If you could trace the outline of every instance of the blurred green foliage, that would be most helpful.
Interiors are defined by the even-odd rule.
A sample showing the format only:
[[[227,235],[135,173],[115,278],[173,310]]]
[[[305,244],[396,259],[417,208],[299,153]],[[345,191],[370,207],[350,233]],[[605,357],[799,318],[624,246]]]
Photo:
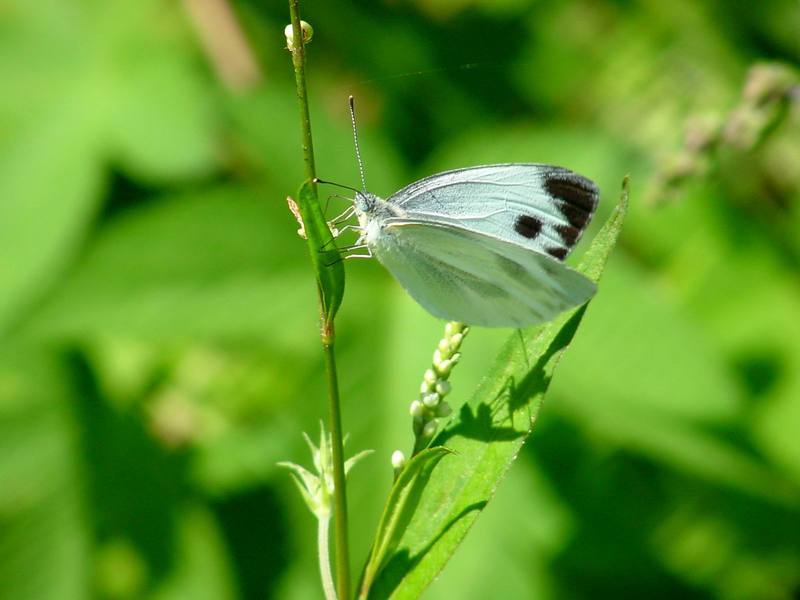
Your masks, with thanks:
[[[308,68],[318,171],[326,179],[358,184],[345,98],[357,96],[369,190],[384,196],[417,177],[447,168],[492,162],[535,161],[566,165],[595,179],[604,191],[598,223],[607,216],[624,173],[632,173],[632,206],[622,241],[553,384],[530,442],[454,559],[426,596],[433,599],[626,597],[782,599],[800,594],[800,92],[800,9],[795,1],[655,0],[331,2],[304,1],[303,16],[315,27]],[[305,249],[284,199],[302,183],[302,163],[291,67],[282,32],[289,16],[285,3],[142,0],[0,1],[0,539],[0,598],[18,600],[320,598],[312,521],[277,461],[305,459],[301,430],[314,434],[325,408],[314,283]],[[351,476],[352,553],[363,562],[391,480],[390,452],[412,443],[407,408],[442,330],[374,262],[352,261],[337,330],[348,450],[377,449]],[[743,104],[751,65],[765,62],[782,65],[796,85],[751,145],[720,142],[681,178],[661,176],[696,138],[695,122],[727,123]],[[508,332],[475,329],[453,378],[453,405],[475,387]],[[243,35],[212,10],[219,5],[231,8]]]

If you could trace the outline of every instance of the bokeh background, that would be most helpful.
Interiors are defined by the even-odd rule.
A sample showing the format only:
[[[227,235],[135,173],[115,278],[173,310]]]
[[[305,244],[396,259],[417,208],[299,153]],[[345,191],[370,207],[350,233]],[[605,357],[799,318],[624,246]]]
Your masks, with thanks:
[[[503,485],[427,598],[681,598],[784,599],[800,597],[800,106],[800,4],[795,0],[557,0],[303,1],[303,16],[316,30],[308,51],[308,72],[319,176],[358,186],[346,98],[356,95],[368,189],[384,197],[412,180],[443,169],[492,162],[533,161],[566,165],[596,180],[604,191],[595,229],[609,215],[625,173],[632,174],[632,207],[624,234],[572,347],[561,364],[533,435]],[[306,253],[284,199],[302,183],[300,138],[289,53],[285,49],[286,2],[248,0],[2,0],[0,12],[0,597],[7,600],[320,598],[315,552],[315,524],[278,461],[311,462],[300,431],[316,436],[325,401],[313,282]],[[412,445],[407,411],[443,326],[416,306],[374,261],[351,261],[337,328],[348,450],[375,449],[350,478],[354,569],[362,563],[391,480],[390,452]],[[452,378],[454,406],[469,394],[508,332],[475,329],[464,343],[464,359]],[[346,205],[332,198],[329,215]]]

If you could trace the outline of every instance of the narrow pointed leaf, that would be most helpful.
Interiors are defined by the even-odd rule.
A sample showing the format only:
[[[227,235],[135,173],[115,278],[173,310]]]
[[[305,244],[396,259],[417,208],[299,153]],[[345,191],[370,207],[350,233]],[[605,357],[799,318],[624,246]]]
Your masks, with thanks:
[[[515,332],[511,335],[481,384],[458,414],[434,441],[435,445],[452,449],[455,455],[431,474],[418,500],[415,511],[399,540],[386,550],[392,552],[381,558],[380,570],[371,586],[368,598],[417,599],[447,562],[504,477],[529,434],[558,361],[574,335],[586,309],[584,305],[543,326]],[[617,241],[627,209],[628,187],[626,178],[619,203],[585,255],[579,270],[594,280],[598,280]]]
[[[307,238],[311,261],[317,278],[323,309],[323,314],[328,321],[332,320],[341,304],[344,291],[344,271],[342,259],[326,222],[315,193],[310,182],[305,182],[301,187],[298,193],[298,204]]]
[[[364,571],[362,579],[360,598],[367,598],[373,579],[385,561],[395,550],[408,523],[420,501],[420,496],[434,469],[441,459],[452,452],[446,448],[439,446],[422,451],[411,460],[402,471],[393,486],[380,521],[370,557]]]

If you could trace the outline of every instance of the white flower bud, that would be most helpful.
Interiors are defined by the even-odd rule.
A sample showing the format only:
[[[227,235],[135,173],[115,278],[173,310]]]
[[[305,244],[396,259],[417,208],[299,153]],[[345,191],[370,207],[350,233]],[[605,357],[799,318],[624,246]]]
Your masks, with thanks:
[[[451,352],[459,347],[463,339],[463,334],[459,333],[455,333],[450,339],[450,346]]]
[[[448,322],[445,326],[445,337],[450,337],[455,333],[458,331],[458,324],[453,322]]]
[[[423,379],[425,382],[434,385],[438,379],[437,375],[433,369],[427,369],[424,374]]]
[[[420,394],[424,395],[425,394],[429,393],[433,390],[435,386],[435,382],[422,381],[420,388]]]
[[[392,467],[396,470],[401,469],[405,464],[406,460],[405,456],[403,452],[399,450],[395,450],[391,456],[391,461]]]
[[[450,344],[447,338],[444,338],[439,341],[438,345],[438,349],[441,353],[445,354],[449,354]]]
[[[437,369],[437,370],[441,376],[445,377],[449,376],[452,369],[453,363],[451,359],[448,359],[441,361]]]
[[[448,380],[440,379],[436,384],[436,391],[439,396],[445,396],[452,390],[451,385]]]
[[[313,37],[313,29],[310,24],[302,20],[300,22],[304,45],[310,42]],[[291,23],[285,27],[284,31],[287,47],[290,51],[294,48],[293,39],[293,27]]]
[[[415,400],[411,403],[409,412],[411,416],[415,418],[419,418],[423,416],[424,410],[424,406],[419,400]]]
[[[434,351],[433,356],[433,363],[434,367],[438,367],[442,361],[442,354],[438,348]]]
[[[441,398],[438,393],[432,393],[431,394],[427,394],[422,398],[422,402],[427,408],[432,408],[438,405]]]

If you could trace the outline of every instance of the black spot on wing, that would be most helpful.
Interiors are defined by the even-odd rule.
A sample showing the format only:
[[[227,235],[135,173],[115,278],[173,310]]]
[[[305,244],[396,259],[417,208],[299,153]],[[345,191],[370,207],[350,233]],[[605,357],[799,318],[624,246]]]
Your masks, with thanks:
[[[595,184],[588,179],[566,170],[558,170],[548,174],[544,182],[544,186],[548,194],[560,201],[558,207],[571,226],[579,230],[583,230],[593,214],[598,202],[598,190]]]
[[[580,236],[581,231],[575,227],[570,225],[557,225],[555,228],[566,246],[570,247],[574,246]]]
[[[532,240],[536,238],[541,231],[543,224],[539,219],[528,215],[520,215],[517,219],[514,226],[515,230],[524,237]]]
[[[567,253],[567,249],[562,247],[557,247],[553,248],[548,248],[546,251],[549,255],[557,259],[562,260],[566,257]]]
[[[579,230],[583,230],[587,226],[591,213],[586,212],[581,209],[567,203],[563,202],[559,204],[559,209],[571,226]]]

